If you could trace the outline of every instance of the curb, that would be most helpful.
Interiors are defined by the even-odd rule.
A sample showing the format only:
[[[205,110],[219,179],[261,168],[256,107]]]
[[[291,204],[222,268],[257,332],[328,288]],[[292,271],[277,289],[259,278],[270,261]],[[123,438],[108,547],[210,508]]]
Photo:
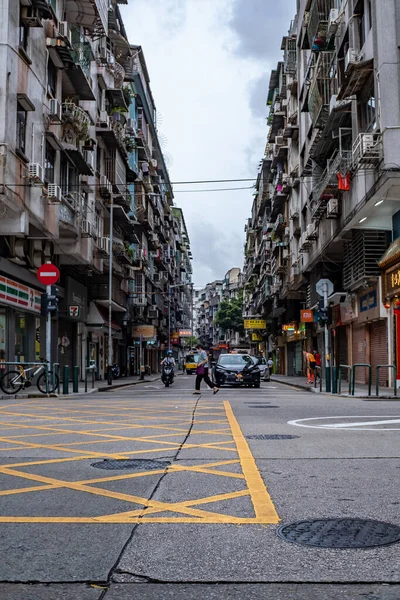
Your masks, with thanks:
[[[318,391],[314,392],[314,388],[311,386],[309,386],[301,384],[296,384],[291,382],[283,381],[282,380],[271,377],[270,380],[272,382],[279,383],[291,387],[304,390],[310,392],[317,393],[321,393]]]
[[[113,384],[109,386],[104,386],[100,388],[97,388],[97,392],[101,393],[104,392],[121,388],[147,383],[152,383],[162,378],[158,377],[153,379],[147,380],[140,380],[128,383]]]

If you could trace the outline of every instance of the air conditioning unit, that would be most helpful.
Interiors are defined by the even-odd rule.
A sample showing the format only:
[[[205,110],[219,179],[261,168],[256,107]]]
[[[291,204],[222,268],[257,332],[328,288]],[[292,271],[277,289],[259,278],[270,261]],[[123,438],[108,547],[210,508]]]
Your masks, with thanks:
[[[49,184],[48,185],[48,191],[47,198],[53,202],[61,202],[62,197],[62,193],[61,189],[58,185],[51,183]]]
[[[287,238],[290,234],[290,229],[289,227],[285,227],[285,231],[284,234]]]
[[[282,146],[284,143],[284,137],[280,135],[275,137],[275,144],[278,146]]]
[[[136,129],[136,123],[134,119],[132,118],[128,118],[126,124],[126,132],[129,134],[134,134]]]
[[[125,266],[125,277],[128,279],[134,280],[136,271],[133,267],[129,266]]]
[[[83,156],[86,163],[93,171],[95,167],[94,155],[94,151],[87,150],[83,150]]]
[[[111,121],[110,117],[107,112],[108,111],[100,111],[99,122],[100,127],[107,128],[109,129],[111,126]]]
[[[284,261],[288,260],[289,256],[289,250],[287,249],[283,249],[282,253],[282,257],[283,261]]]
[[[101,250],[107,254],[110,254],[110,239],[108,236],[104,236],[100,238],[100,241],[99,246]]]
[[[158,308],[153,306],[148,309],[148,318],[153,319],[157,319],[158,315]]]
[[[298,262],[294,263],[293,263],[292,267],[292,271],[293,275],[299,275],[300,273],[300,267],[298,263]]]
[[[331,9],[330,12],[328,22],[327,37],[330,37],[335,34],[338,28],[339,10],[337,9]]]
[[[71,30],[67,21],[60,21],[58,27],[59,34],[63,37],[68,41],[69,45],[72,45],[72,34]]]
[[[108,64],[110,65],[114,65],[115,63],[115,58],[111,51],[107,50],[106,59]]]
[[[107,57],[107,49],[104,47],[100,46],[98,49],[98,53],[101,60],[102,58],[102,61],[106,61]]]
[[[90,236],[91,236],[91,223],[87,220],[83,219],[81,223],[81,231],[83,235],[87,237]]]
[[[344,63],[345,73],[350,67],[350,66],[358,62],[358,58],[356,52],[353,48],[349,48],[345,56]]]
[[[337,101],[337,95],[332,95],[330,99],[329,112],[331,113],[334,108],[335,108]]]
[[[375,143],[374,136],[373,134],[364,134],[362,137],[361,150],[363,155],[367,154],[370,149],[374,147]]]
[[[43,168],[41,164],[37,163],[30,163],[28,166],[29,178],[31,182],[36,183],[43,183],[44,179]]]
[[[99,190],[100,194],[104,196],[110,196],[112,192],[112,185],[111,183],[105,175],[101,175],[100,177],[100,181]]]
[[[56,99],[51,99],[50,101],[49,114],[49,118],[51,122],[56,123],[61,123],[62,119],[62,107],[60,102]]]
[[[327,208],[327,218],[332,217],[336,218],[339,214],[339,203],[338,199],[334,198],[332,198],[328,201]]]
[[[21,23],[27,27],[42,27],[42,20],[38,10],[36,7],[28,6],[21,6],[21,12],[20,17]]]
[[[313,223],[308,225],[307,224],[306,232],[306,236],[308,240],[313,240],[317,238],[318,237],[318,233],[316,225]]]

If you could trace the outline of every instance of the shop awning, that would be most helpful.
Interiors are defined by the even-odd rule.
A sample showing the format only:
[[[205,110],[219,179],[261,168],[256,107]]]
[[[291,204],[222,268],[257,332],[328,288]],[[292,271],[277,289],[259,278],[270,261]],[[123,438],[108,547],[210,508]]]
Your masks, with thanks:
[[[87,319],[86,324],[88,328],[104,329],[108,329],[109,325],[108,314],[108,310],[104,307],[94,302],[91,302]],[[121,332],[122,330],[121,326],[117,322],[112,319],[111,323],[111,327],[114,332]]]
[[[384,269],[399,262],[400,260],[400,238],[397,238],[389,247],[378,263],[379,269]]]

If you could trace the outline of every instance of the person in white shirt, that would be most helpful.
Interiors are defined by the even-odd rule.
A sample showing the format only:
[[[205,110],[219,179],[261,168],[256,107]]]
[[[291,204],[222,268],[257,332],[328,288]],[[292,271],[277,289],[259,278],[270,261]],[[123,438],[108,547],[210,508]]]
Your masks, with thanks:
[[[200,344],[195,347],[198,351],[198,356],[196,374],[195,389],[194,394],[201,394],[200,388],[201,382],[203,379],[208,386],[213,389],[213,393],[215,394],[220,390],[213,382],[209,377],[208,372],[208,357],[206,352]]]

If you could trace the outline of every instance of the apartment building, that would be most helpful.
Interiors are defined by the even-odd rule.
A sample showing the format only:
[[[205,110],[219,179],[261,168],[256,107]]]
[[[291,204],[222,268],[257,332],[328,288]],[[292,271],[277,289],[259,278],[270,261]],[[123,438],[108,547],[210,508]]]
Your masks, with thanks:
[[[274,353],[280,373],[295,374],[303,371],[303,350],[315,348],[334,365],[364,363],[371,364],[374,379],[376,365],[394,362],[399,357],[392,337],[396,318],[395,301],[399,288],[399,186],[400,167],[397,155],[400,142],[398,48],[397,22],[400,8],[395,0],[386,1],[384,11],[375,0],[299,0],[295,17],[282,41],[283,57],[271,74],[267,102],[269,109],[267,143],[258,176],[252,215],[247,224],[245,301],[246,312],[266,317],[265,350]],[[326,278],[334,284],[328,299],[328,345],[325,345],[317,282]],[[365,381],[364,369],[359,369],[357,380]],[[390,376],[382,369],[380,379],[385,383]]]
[[[40,314],[40,297],[44,287],[37,281],[36,270],[49,260],[61,269],[59,314],[53,323],[52,361],[71,366],[78,365],[82,373],[90,360],[95,364],[97,377],[104,378],[107,368],[108,349],[110,269],[111,273],[112,337],[112,360],[120,365],[122,373],[139,373],[139,357],[155,371],[168,335],[168,305],[170,286],[190,284],[190,246],[181,211],[174,206],[173,193],[157,134],[155,106],[142,47],[129,44],[119,8],[126,0],[3,0],[0,9],[0,59],[3,66],[0,75],[0,232],[0,351],[2,360],[17,361],[37,360],[44,355],[45,323]],[[176,304],[171,300],[170,313],[178,324],[186,325],[185,319],[176,313]],[[184,254],[185,270],[180,270],[182,247]],[[183,304],[187,313],[190,306],[185,298]]]
[[[217,280],[211,283],[207,284],[205,288],[195,291],[195,334],[204,346],[211,349],[216,352],[242,347],[245,345],[244,335],[232,330],[223,330],[215,324],[215,318],[221,303],[224,300],[228,301],[237,299],[242,291],[243,279],[243,275],[240,268],[230,268],[223,280]]]

